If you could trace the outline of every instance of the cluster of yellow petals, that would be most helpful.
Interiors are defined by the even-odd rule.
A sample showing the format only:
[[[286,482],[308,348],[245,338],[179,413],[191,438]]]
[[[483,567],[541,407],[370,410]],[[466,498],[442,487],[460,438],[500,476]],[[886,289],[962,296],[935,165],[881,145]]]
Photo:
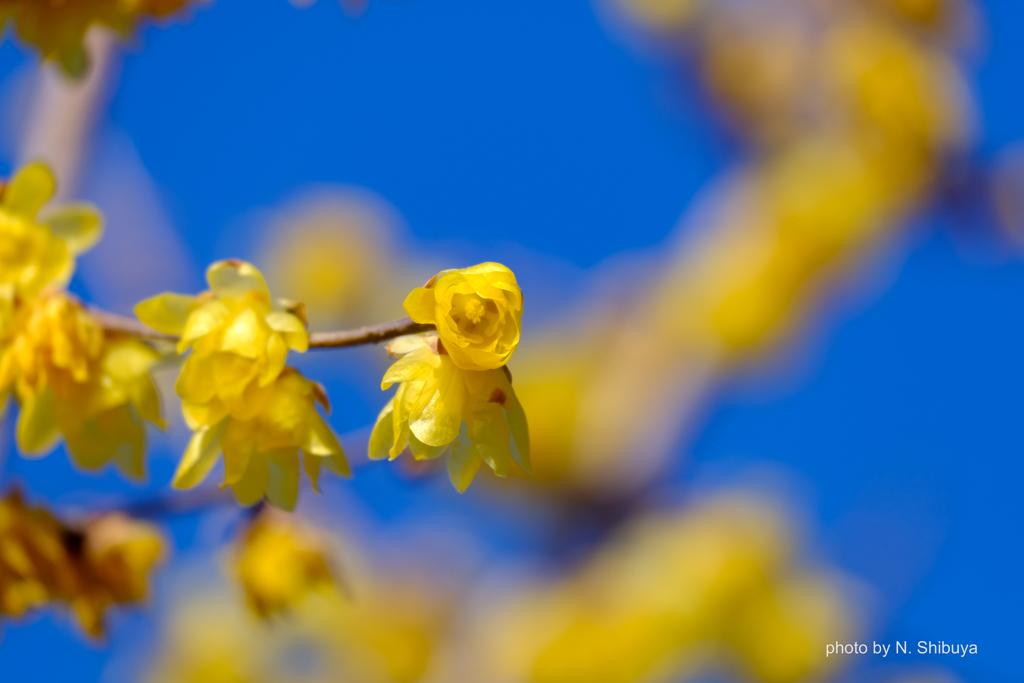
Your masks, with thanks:
[[[175,389],[182,399],[184,418],[194,433],[172,482],[178,488],[191,488],[204,480],[223,451],[225,466],[224,484],[232,487],[239,501],[249,506],[263,497],[279,508],[292,510],[297,500],[300,459],[315,488],[322,463],[340,476],[350,473],[339,441],[315,408],[317,402],[328,408],[325,390],[286,365],[288,350],[303,352],[308,348],[308,338],[301,306],[285,302],[273,302],[262,274],[252,264],[232,259],[212,264],[206,273],[210,290],[197,296],[162,294],[142,302],[135,309],[140,320],[154,329],[179,336],[178,353],[193,350],[183,365]]]
[[[523,297],[513,272],[503,265],[489,262],[463,269],[443,271],[429,280],[424,287],[416,288],[406,299],[404,306],[408,314],[415,322],[435,325],[445,349],[455,366],[464,370],[490,370],[500,368],[506,364],[518,345],[520,338]]]
[[[124,34],[130,33],[141,19],[167,17],[182,8],[189,0],[0,0],[0,27],[10,22],[21,39],[37,48],[45,59],[57,61],[67,74],[80,77],[88,66],[88,57],[83,43],[86,32],[92,25],[101,25]]]
[[[145,600],[148,590],[148,575],[164,555],[164,540],[154,527],[117,514],[101,516],[80,527],[68,527],[45,510],[26,506],[20,494],[13,492],[0,502],[0,616],[17,617],[32,609],[55,601],[71,606],[85,631],[96,637],[103,635],[103,615],[110,605],[133,603]]]
[[[25,455],[44,455],[54,448],[61,434],[74,461],[85,469],[97,469],[112,461],[127,477],[144,477],[145,432],[143,419],[162,427],[159,396],[148,371],[161,359],[151,347],[130,337],[106,333],[77,300],[65,292],[54,290],[46,292],[18,308],[0,350],[0,386],[5,393],[13,391],[21,407],[16,431],[19,448]]]
[[[369,454],[370,459],[397,458],[407,447],[417,460],[436,458],[447,452],[447,469],[453,485],[461,492],[466,490],[484,461],[499,476],[507,476],[512,459],[526,472],[531,471],[528,429],[525,414],[512,386],[510,373],[505,368],[483,371],[462,369],[455,364],[435,333],[399,337],[388,345],[388,352],[399,359],[385,374],[382,384],[383,390],[399,382],[398,390],[379,415],[370,439]]]
[[[158,394],[148,373],[160,358],[152,348],[127,336],[106,333],[78,300],[61,289],[74,272],[74,257],[94,244],[103,230],[100,214],[89,205],[68,205],[42,213],[43,207],[55,191],[55,180],[46,165],[35,163],[22,168],[4,189],[0,203],[0,395],[14,394],[20,405],[17,429],[18,448],[27,455],[42,455],[53,449],[62,434],[74,461],[86,469],[97,469],[112,461],[128,476],[140,478],[144,475],[145,419],[162,426]]]
[[[334,592],[337,588],[327,557],[327,552],[321,541],[311,533],[269,511],[263,511],[246,530],[238,552],[236,568],[249,605],[256,614],[264,618],[284,612],[297,605],[310,593]]]

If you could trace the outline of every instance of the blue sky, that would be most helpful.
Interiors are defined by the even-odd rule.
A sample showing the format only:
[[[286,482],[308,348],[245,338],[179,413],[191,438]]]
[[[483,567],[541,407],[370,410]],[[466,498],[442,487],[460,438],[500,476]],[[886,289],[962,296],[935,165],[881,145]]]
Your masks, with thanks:
[[[586,1],[372,0],[367,14],[353,19],[328,0],[299,11],[283,0],[216,0],[186,23],[145,31],[128,52],[100,139],[119,134],[130,140],[197,264],[232,255],[246,240],[228,228],[255,208],[278,205],[313,183],[337,183],[369,187],[402,214],[412,240],[483,260],[542,254],[550,258],[553,282],[578,283],[588,269],[624,251],[656,247],[669,235],[697,192],[737,157],[737,149],[669,64],[615,40]],[[941,215],[923,215],[873,290],[830,310],[801,363],[780,377],[740,376],[718,392],[703,427],[672,474],[677,486],[766,463],[785,469],[816,521],[821,556],[875,585],[885,601],[876,633],[879,640],[926,639],[978,643],[979,657],[938,662],[970,680],[1008,680],[1019,673],[1019,615],[1024,612],[1020,542],[1024,391],[1024,269],[1018,259],[968,258],[955,230]],[[1021,79],[1024,4],[1003,0],[985,3],[986,48],[969,62],[980,102],[983,156],[1024,137],[1024,90]],[[48,615],[24,625],[4,626],[0,668],[18,680],[94,681],[105,668],[109,651],[87,644],[62,619]],[[481,502],[435,488],[414,490],[381,467],[348,485],[384,527],[428,507],[462,513]],[[114,475],[81,475],[55,454],[41,461],[7,460],[5,479],[20,478],[40,497],[69,505],[82,488],[114,494],[131,490]],[[355,430],[372,420],[373,360],[358,350],[330,375],[339,431]],[[530,532],[489,517],[488,546],[495,557],[530,550]],[[173,467],[174,452],[158,443],[149,490],[164,488]],[[8,41],[0,49],[0,73],[6,79],[32,61]],[[116,619],[112,649],[136,642],[117,628],[147,630],[150,620],[133,614]],[[185,553],[194,541],[197,519],[174,522],[175,543]]]

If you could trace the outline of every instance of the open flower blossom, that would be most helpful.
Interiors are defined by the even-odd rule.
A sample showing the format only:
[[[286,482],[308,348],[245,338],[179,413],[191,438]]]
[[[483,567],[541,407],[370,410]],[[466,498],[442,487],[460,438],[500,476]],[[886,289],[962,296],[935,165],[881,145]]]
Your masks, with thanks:
[[[83,43],[86,31],[93,25],[102,25],[124,34],[131,32],[141,18],[160,18],[168,16],[183,7],[189,0],[65,0],[61,1],[19,0],[0,0],[0,22],[12,21],[19,37],[39,49],[44,59],[57,61],[68,75],[81,76],[89,64]]]
[[[239,547],[236,568],[250,607],[257,615],[265,618],[285,611],[301,602],[308,594],[316,592],[328,594],[336,591],[337,586],[326,556],[326,549],[315,535],[293,524],[281,514],[267,509],[260,513],[246,531]]]
[[[163,538],[153,526],[118,514],[103,515],[79,527],[67,526],[42,508],[26,506],[20,494],[15,490],[0,501],[0,608],[0,615],[17,616],[53,601],[62,602],[72,607],[85,631],[98,638],[103,635],[103,615],[108,607],[115,604],[137,603],[145,599],[148,592],[148,575],[165,554]]]
[[[16,298],[32,298],[47,286],[63,287],[74,273],[74,256],[92,247],[102,234],[102,218],[96,209],[86,204],[71,204],[44,212],[40,216],[40,211],[56,190],[56,182],[49,168],[44,163],[32,163],[20,169],[3,189],[0,198],[0,285],[10,285]]]
[[[483,263],[465,269],[442,271],[429,280],[425,286],[412,290],[404,304],[405,310],[415,322],[434,324],[437,328],[442,344],[456,367],[466,370],[487,370],[496,369],[506,364],[518,345],[520,338],[523,297],[513,272],[499,263]]]
[[[468,487],[482,463],[486,462],[498,476],[506,476],[512,459],[525,471],[530,472],[529,438],[525,414],[512,388],[511,375],[506,368],[482,371],[462,369],[455,364],[435,333],[397,338],[388,345],[388,353],[400,359],[384,374],[382,390],[399,383],[398,390],[379,416],[370,438],[369,455],[370,459],[397,458],[407,446],[416,459],[430,459],[449,451],[447,467],[453,485],[461,492]]]
[[[62,434],[72,458],[82,468],[97,469],[112,461],[130,478],[144,477],[145,419],[163,428],[158,393],[149,373],[160,357],[151,347],[127,336],[105,332],[77,300],[64,291],[49,291],[13,310],[0,347],[0,390],[5,396],[13,391],[20,405],[16,434],[20,450],[27,455],[42,455],[52,450]]]
[[[299,449],[304,453],[303,464],[316,489],[322,458],[329,469],[342,476],[350,473],[339,441],[315,408],[316,401],[329,408],[325,390],[286,365],[288,349],[304,352],[309,343],[301,305],[272,301],[262,273],[251,264],[236,260],[215,262],[206,272],[210,290],[196,297],[176,294],[162,294],[137,304],[136,313],[144,323],[162,332],[180,335],[179,354],[191,349],[175,387],[182,399],[184,419],[195,432],[172,483],[180,489],[195,486],[206,477],[222,450],[225,458],[225,485],[231,485],[240,502],[251,505],[264,496],[277,507],[292,509],[296,501],[299,472]]]

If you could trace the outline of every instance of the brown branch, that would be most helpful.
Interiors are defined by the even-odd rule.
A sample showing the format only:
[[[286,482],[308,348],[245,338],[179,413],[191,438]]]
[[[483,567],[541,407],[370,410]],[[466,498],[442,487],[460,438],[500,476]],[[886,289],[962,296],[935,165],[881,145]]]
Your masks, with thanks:
[[[417,323],[407,318],[371,326],[362,327],[357,330],[310,333],[310,348],[336,348],[369,344],[374,344],[401,336],[429,331],[435,329],[434,325]]]
[[[88,308],[89,313],[106,331],[126,334],[144,339],[168,341],[178,341],[178,336],[159,332],[152,329],[135,319],[109,312],[93,307]]]
[[[416,323],[408,318],[351,330],[310,333],[310,348],[337,348],[373,344],[392,339],[400,336],[428,331],[434,329],[433,325]],[[157,332],[135,319],[90,307],[90,313],[101,325],[107,331],[126,334],[144,339],[171,341],[178,341],[178,336]]]

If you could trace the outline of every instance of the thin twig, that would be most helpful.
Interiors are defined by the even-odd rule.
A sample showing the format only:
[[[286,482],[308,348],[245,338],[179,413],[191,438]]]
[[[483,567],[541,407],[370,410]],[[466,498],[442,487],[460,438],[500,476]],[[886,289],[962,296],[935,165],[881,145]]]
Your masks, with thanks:
[[[168,341],[178,341],[178,336],[159,332],[152,329],[135,319],[109,312],[93,307],[89,307],[89,313],[106,331],[126,334],[144,339]]]
[[[408,318],[351,330],[310,333],[310,348],[337,348],[373,344],[392,339],[400,336],[428,331],[434,329],[433,325],[416,323]],[[178,341],[178,336],[157,332],[135,319],[90,307],[90,313],[107,331],[127,334],[144,339],[168,341]]]
[[[369,344],[374,344],[401,336],[429,331],[435,329],[434,325],[417,323],[408,318],[398,320],[348,331],[321,332],[310,334],[310,348],[336,348]]]
[[[199,512],[222,505],[236,503],[230,490],[212,486],[183,491],[171,491],[152,498],[145,498],[125,503],[112,509],[134,518],[157,518]]]

